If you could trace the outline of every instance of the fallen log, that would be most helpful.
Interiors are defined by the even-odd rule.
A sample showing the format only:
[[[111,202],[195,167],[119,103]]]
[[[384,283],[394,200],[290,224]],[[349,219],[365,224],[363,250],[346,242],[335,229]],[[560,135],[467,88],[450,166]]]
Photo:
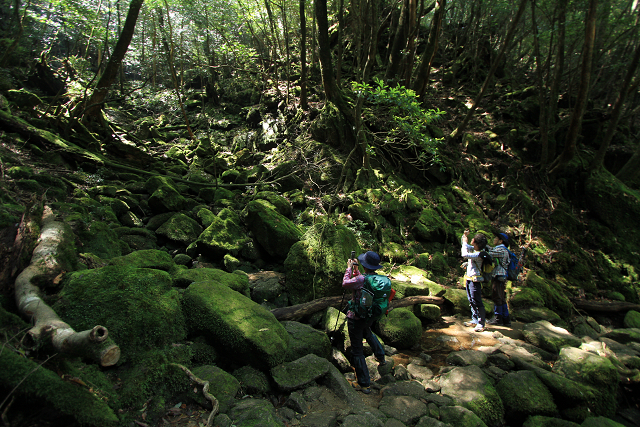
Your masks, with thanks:
[[[34,341],[48,339],[59,353],[83,357],[93,361],[99,362],[101,366],[112,366],[118,362],[120,355],[120,349],[108,336],[108,329],[99,325],[89,330],[77,332],[69,325],[61,320],[52,308],[43,301],[39,287],[35,285],[38,281],[51,280],[64,271],[60,245],[73,238],[69,227],[62,223],[55,221],[55,217],[49,208],[45,207],[39,241],[33,252],[30,265],[23,270],[17,277],[15,283],[16,303],[21,313],[32,321],[34,325],[28,333]]]
[[[331,306],[340,309],[345,307],[339,307],[342,300],[341,296],[335,296],[317,299],[306,303],[270,310],[277,320],[292,320],[299,319]],[[444,299],[440,297],[424,296],[412,296],[391,301],[390,307],[394,308],[410,306],[417,304],[434,304],[439,305],[443,304]],[[346,304],[346,297],[343,304]]]
[[[588,300],[574,299],[572,301],[575,307],[589,312],[623,313],[625,313],[631,310],[640,311],[640,305],[621,301],[592,301]]]

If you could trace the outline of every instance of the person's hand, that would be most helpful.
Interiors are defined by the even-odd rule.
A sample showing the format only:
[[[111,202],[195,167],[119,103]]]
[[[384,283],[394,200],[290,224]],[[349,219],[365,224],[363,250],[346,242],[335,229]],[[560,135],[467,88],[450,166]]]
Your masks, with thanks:
[[[349,259],[348,262],[348,268],[352,268],[353,266],[357,266],[358,264],[358,263],[357,259]]]
[[[470,232],[470,230],[466,229],[468,230],[465,230],[463,235],[462,237],[462,241],[465,245],[466,244],[468,240],[468,236]]]

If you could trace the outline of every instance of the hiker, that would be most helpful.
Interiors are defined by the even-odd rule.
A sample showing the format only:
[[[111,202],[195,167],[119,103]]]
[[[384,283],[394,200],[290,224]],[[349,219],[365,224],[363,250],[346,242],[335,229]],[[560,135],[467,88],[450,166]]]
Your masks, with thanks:
[[[351,309],[360,298],[366,275],[375,274],[375,270],[381,268],[380,264],[380,256],[371,250],[365,253],[361,254],[356,259],[349,259],[347,263],[347,269],[344,275],[342,287],[353,291],[352,299],[347,312],[347,322],[349,335],[351,344],[352,362],[356,372],[357,380],[356,390],[361,391],[366,394],[371,394],[370,381],[370,376],[363,352],[363,337],[373,350],[375,356],[380,365],[386,364],[384,350],[377,338],[371,331],[371,326],[377,319],[372,317],[368,318],[361,318]],[[358,262],[364,269],[364,274],[361,274],[358,269]]]
[[[488,255],[484,250],[487,244],[487,240],[483,233],[476,234],[469,244],[468,241],[469,230],[466,229],[461,239],[461,256],[467,260],[467,266],[465,278],[465,286],[471,310],[471,322],[464,322],[464,326],[473,327],[475,332],[480,332],[484,331],[485,321],[485,309],[482,300],[482,286],[483,280],[482,263],[483,257]]]
[[[492,287],[492,298],[494,305],[494,317],[486,323],[492,325],[498,325],[511,326],[510,316],[506,299],[506,295],[505,286],[507,278],[507,268],[510,262],[508,249],[509,239],[507,234],[503,233],[499,233],[493,240],[494,247],[487,246],[487,250],[490,256],[498,260],[492,273],[492,277],[491,281]]]

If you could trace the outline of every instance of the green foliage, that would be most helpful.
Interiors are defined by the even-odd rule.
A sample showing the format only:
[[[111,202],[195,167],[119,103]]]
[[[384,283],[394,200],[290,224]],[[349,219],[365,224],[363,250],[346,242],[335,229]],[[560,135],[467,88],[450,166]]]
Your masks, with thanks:
[[[444,139],[431,137],[428,130],[428,125],[438,120],[445,112],[438,109],[423,109],[418,98],[413,90],[405,88],[399,84],[395,87],[388,86],[382,79],[374,78],[376,86],[372,86],[366,83],[352,82],[352,89],[360,96],[364,96],[367,102],[389,112],[393,125],[387,132],[385,142],[393,142],[402,141],[408,146],[417,149],[419,161],[426,164],[437,164],[444,168],[443,162],[439,154],[439,149],[442,145]],[[376,154],[375,147],[370,147],[372,156]]]

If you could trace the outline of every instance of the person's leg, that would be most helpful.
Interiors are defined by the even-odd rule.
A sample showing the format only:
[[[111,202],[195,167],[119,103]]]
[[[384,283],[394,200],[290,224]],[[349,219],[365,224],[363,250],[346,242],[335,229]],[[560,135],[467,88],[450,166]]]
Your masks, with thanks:
[[[504,293],[504,283],[496,278],[492,278],[492,300],[494,304],[494,316],[491,320],[487,321],[487,324],[494,325],[501,325],[503,320],[502,319],[502,311],[503,297],[500,296]]]
[[[370,377],[363,352],[363,332],[366,325],[366,321],[361,319],[357,320],[352,319],[348,319],[348,328],[351,345],[352,363],[355,369],[358,383],[361,387],[369,387],[370,383]]]
[[[506,303],[502,305],[503,318],[502,318],[504,327],[505,326],[511,326],[510,314],[509,313],[508,306]]]
[[[371,320],[367,322],[366,326],[363,331],[363,335],[365,339],[372,349],[375,357],[380,363],[385,363],[385,353],[384,349],[377,338],[375,334],[372,334],[371,327],[375,321]]]
[[[472,307],[472,311],[475,311],[477,319],[478,326],[485,327],[485,310],[482,299],[482,282],[469,282],[470,294],[472,299],[470,303]]]
[[[478,313],[473,299],[472,288],[474,282],[468,280],[466,283],[467,283],[466,290],[467,296],[470,304],[471,316],[471,322],[469,323],[476,324],[478,323]]]

